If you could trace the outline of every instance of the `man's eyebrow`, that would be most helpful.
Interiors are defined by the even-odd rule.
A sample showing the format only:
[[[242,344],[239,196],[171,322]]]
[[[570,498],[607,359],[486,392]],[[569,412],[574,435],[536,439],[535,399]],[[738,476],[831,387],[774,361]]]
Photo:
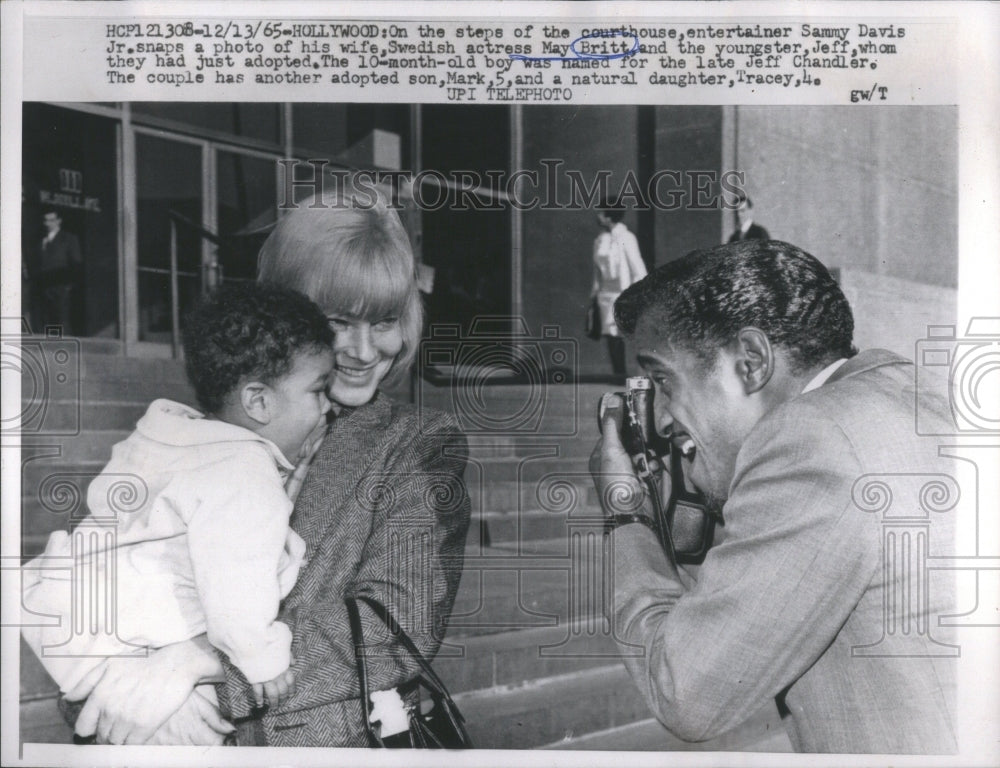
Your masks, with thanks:
[[[672,376],[672,371],[663,365],[661,360],[650,355],[640,353],[636,358],[639,365],[644,368],[654,368],[667,374]]]

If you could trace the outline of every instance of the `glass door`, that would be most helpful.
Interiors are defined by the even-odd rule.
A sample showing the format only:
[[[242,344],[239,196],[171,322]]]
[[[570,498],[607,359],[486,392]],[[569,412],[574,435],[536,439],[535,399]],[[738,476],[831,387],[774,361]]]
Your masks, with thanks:
[[[224,281],[247,281],[256,279],[257,257],[261,246],[276,221],[277,209],[277,172],[276,157],[216,147],[214,151],[216,176],[215,191],[214,229],[219,236],[219,243],[213,246],[213,253],[206,276],[211,286]]]
[[[200,296],[223,281],[252,280],[256,277],[258,251],[277,218],[277,155],[233,148],[218,142],[136,128],[136,261],[138,306],[135,321],[139,342],[160,346],[175,343],[174,330],[183,327],[183,319]]]
[[[136,147],[138,322],[138,338],[140,342],[172,343],[175,306],[173,297],[176,293],[176,312],[182,318],[201,294],[205,246],[202,238],[194,227],[176,226],[176,262],[172,271],[171,216],[177,213],[200,228],[205,218],[206,181],[203,170],[204,142],[155,135],[136,131]]]

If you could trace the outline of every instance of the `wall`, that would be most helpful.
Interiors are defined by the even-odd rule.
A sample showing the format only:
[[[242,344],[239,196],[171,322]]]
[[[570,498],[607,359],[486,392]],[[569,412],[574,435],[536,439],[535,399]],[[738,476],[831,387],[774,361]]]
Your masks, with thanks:
[[[656,107],[654,168],[682,171],[685,179],[695,179],[689,172],[698,171],[718,173],[722,166],[722,108],[713,106],[707,107],[688,106],[684,107]],[[718,244],[720,235],[720,214],[718,209],[699,209],[691,206],[690,184],[684,184],[688,194],[685,206],[678,210],[661,210],[655,212],[655,264],[661,264],[684,255],[694,249]],[[669,185],[665,183],[660,194],[666,203]],[[718,185],[714,185],[708,197],[718,194]]]
[[[857,347],[884,347],[912,358],[915,341],[925,336],[927,324],[954,324],[957,310],[957,110],[952,107],[881,107],[858,109],[847,107],[734,107],[726,113],[732,164],[746,173],[746,187],[755,204],[755,220],[767,228],[772,237],[799,245],[831,267],[840,269],[842,284],[855,312]]]
[[[767,228],[773,237],[795,243],[829,265],[953,288],[957,285],[957,109],[953,107],[735,107],[730,121],[735,137],[734,166],[746,173],[746,187],[755,204],[755,220]]]
[[[957,289],[927,284],[900,278],[847,269],[840,273],[840,282],[845,294],[853,309],[855,321],[854,343],[860,349],[876,347],[890,350],[912,360],[916,342],[927,337],[927,325],[955,325],[957,316]],[[965,329],[959,328],[959,336]]]

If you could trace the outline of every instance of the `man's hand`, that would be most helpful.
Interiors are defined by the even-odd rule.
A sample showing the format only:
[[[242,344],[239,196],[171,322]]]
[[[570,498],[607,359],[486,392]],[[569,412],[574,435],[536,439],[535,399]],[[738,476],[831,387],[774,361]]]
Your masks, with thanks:
[[[222,718],[216,706],[199,692],[198,687],[189,695],[183,706],[169,718],[145,743],[149,745],[186,745],[209,746],[224,744],[226,735],[235,731],[233,726]]]
[[[218,680],[222,674],[221,662],[203,635],[195,638],[161,648],[144,657],[120,657],[107,659],[65,695],[71,701],[87,700],[76,722],[76,734],[83,736],[96,735],[99,743],[124,744],[145,743],[170,718],[181,708],[198,683]],[[196,732],[187,738],[201,738]]]
[[[75,732],[82,736],[96,735],[98,744],[143,744],[181,707],[192,692],[198,679],[183,674],[162,649],[145,658],[110,658],[65,696],[69,700],[87,699],[75,725]]]
[[[265,696],[269,707],[281,706],[295,691],[295,677],[291,667],[271,680],[261,683],[257,683],[252,685],[255,700],[258,707],[264,706]]]
[[[622,445],[615,417],[609,409],[602,422],[602,436],[596,444],[589,461],[589,470],[592,475],[602,509],[607,517],[621,514],[640,514],[653,515],[653,506],[646,489],[635,473],[631,459]],[[670,494],[670,478],[665,472],[658,477],[661,499],[666,500]]]

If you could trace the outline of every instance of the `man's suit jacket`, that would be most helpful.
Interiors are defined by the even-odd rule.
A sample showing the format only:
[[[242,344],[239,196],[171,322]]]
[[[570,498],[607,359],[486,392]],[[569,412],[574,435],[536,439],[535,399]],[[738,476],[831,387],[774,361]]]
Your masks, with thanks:
[[[73,271],[82,264],[82,257],[78,239],[74,234],[61,229],[56,234],[50,241],[43,238],[39,248],[39,262],[37,267],[38,273],[42,276],[48,275],[51,282],[57,274],[59,281],[67,281],[71,279]]]
[[[767,240],[771,238],[765,227],[752,222],[745,235],[742,233],[741,229],[737,228],[730,237],[728,242],[731,243],[743,240]]]
[[[784,721],[795,748],[801,751],[945,754],[956,750],[955,689],[957,649],[949,644],[948,629],[937,626],[937,616],[954,612],[954,590],[946,571],[927,571],[921,557],[953,554],[956,488],[944,477],[953,474],[947,461],[938,456],[938,441],[915,435],[913,365],[892,353],[871,349],[846,362],[828,382],[777,407],[757,424],[741,448],[724,513],[724,534],[708,554],[692,587],[684,589],[670,573],[655,535],[643,526],[627,525],[613,533],[615,560],[614,617],[620,642],[642,646],[645,656],[624,661],[658,719],[685,740],[706,740],[735,727],[776,696],[783,695],[788,712]],[[922,401],[932,417],[951,422],[946,401]]]

